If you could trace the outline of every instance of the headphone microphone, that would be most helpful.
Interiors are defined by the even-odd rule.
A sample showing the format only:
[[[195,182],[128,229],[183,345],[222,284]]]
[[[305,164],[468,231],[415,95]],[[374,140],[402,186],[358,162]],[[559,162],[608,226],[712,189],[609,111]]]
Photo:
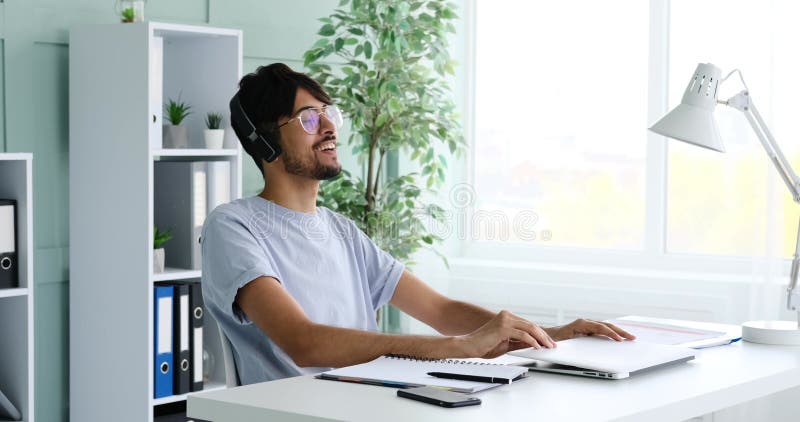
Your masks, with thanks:
[[[244,110],[239,99],[239,91],[230,100],[231,121],[231,125],[242,144],[248,152],[254,152],[269,163],[278,158],[282,151],[278,143],[273,142],[261,133],[252,122]]]

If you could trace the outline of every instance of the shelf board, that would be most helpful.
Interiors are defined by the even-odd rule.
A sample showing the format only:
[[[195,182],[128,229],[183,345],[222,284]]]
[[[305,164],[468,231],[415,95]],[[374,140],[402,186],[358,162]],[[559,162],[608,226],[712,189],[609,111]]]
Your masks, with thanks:
[[[238,149],[199,149],[177,148],[156,149],[152,151],[153,158],[177,159],[186,158],[188,159],[200,157],[207,157],[211,158],[216,157],[230,157],[239,155]]]
[[[0,298],[11,297],[25,296],[29,294],[29,288],[7,288],[5,289],[0,289]]]
[[[201,270],[191,270],[187,269],[166,267],[164,272],[159,273],[155,273],[152,275],[152,279],[154,282],[163,281],[180,280],[182,279],[201,278]]]
[[[211,382],[204,385],[203,390],[180,395],[175,395],[151,400],[151,405],[155,406],[181,401],[186,400],[187,397],[196,394],[226,389],[225,383],[221,382]]]

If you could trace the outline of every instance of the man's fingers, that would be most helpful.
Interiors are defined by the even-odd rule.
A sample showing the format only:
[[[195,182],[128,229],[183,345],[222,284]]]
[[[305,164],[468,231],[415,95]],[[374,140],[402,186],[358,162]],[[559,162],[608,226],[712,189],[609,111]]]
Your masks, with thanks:
[[[513,327],[524,332],[528,334],[538,342],[538,344],[547,348],[551,348],[555,347],[555,343],[550,337],[541,327],[526,320],[515,320]]]
[[[500,326],[508,328],[524,333],[530,340],[529,342],[519,334],[515,333],[507,336],[508,338],[525,342],[536,348],[544,347],[549,348],[556,347],[556,343],[549,335],[546,331],[537,325],[529,321],[519,317],[508,311],[501,311],[496,319],[500,322]]]
[[[611,323],[603,322],[605,323],[602,323],[611,329],[619,335],[625,338],[631,340],[635,340],[636,336],[626,331]]]
[[[593,321],[590,323],[592,327],[590,331],[593,334],[598,335],[604,335],[616,341],[622,341],[626,339],[624,338],[609,326],[609,324]]]
[[[544,329],[537,325],[528,321],[523,320],[521,328],[525,329],[529,333],[535,338],[544,346],[550,348],[557,347],[555,342]]]
[[[514,342],[519,342],[524,343],[528,345],[528,347],[532,347],[536,349],[540,349],[542,347],[540,343],[526,331],[517,329],[513,329],[512,333],[509,337],[509,343]],[[512,347],[510,344],[508,348]]]

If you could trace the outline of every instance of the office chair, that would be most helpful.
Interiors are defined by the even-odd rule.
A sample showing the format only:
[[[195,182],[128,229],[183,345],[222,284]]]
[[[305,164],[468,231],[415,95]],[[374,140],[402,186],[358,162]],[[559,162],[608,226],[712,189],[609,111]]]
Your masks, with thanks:
[[[231,344],[227,336],[218,323],[218,328],[221,342],[226,382],[226,387],[230,388],[240,386],[241,384],[236,367]]]

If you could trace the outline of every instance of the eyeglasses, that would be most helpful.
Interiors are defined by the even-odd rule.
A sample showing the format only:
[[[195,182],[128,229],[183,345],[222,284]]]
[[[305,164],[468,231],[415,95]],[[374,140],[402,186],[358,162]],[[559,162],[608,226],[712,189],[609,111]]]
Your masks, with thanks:
[[[295,120],[299,120],[301,126],[306,133],[314,135],[319,133],[321,119],[319,117],[324,115],[337,129],[343,124],[343,118],[339,109],[334,105],[328,105],[317,108],[307,108],[299,112],[297,116],[278,126],[279,128],[284,126]]]

